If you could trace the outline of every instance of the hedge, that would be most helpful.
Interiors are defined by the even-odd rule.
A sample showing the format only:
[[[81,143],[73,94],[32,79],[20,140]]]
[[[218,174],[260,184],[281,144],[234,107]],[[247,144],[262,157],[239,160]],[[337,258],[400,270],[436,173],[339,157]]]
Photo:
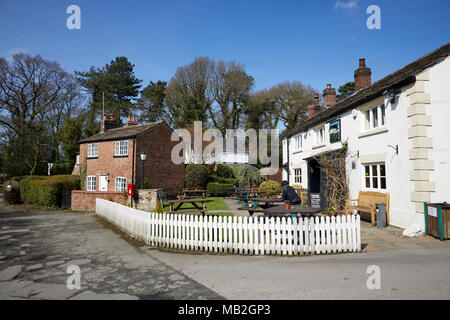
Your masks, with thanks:
[[[186,166],[185,181],[185,188],[188,189],[194,189],[196,188],[203,189],[205,188],[208,181],[208,169],[206,166],[199,164],[191,164]]]
[[[207,194],[210,196],[226,196],[230,194],[230,190],[227,190],[227,188],[231,188],[234,186],[231,184],[224,184],[215,182],[211,182],[207,184]]]
[[[24,203],[33,205],[39,207],[52,208],[61,207],[61,192],[64,190],[75,190],[80,189],[80,184],[79,177],[74,175],[57,175],[55,176],[30,176],[21,180],[20,185],[20,190],[21,198]]]
[[[233,178],[233,171],[231,167],[225,164],[217,164],[216,168],[215,169],[215,175],[222,178]]]
[[[236,179],[231,177],[229,178],[225,178],[215,175],[210,175],[209,178],[208,182],[215,182],[225,184],[237,185],[237,181]]]

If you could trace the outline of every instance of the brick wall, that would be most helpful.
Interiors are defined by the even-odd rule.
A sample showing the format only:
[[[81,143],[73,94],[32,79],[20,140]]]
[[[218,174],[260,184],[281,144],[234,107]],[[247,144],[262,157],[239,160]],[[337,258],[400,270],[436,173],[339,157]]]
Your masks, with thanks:
[[[107,192],[93,191],[73,190],[71,197],[71,206],[72,210],[77,211],[95,211],[96,199],[97,198],[108,200],[112,199],[115,202],[126,206],[127,200],[123,192]]]
[[[108,191],[115,191],[115,177],[125,177],[127,180],[127,184],[132,182],[132,170],[133,148],[133,139],[128,140],[128,156],[115,157],[115,141],[108,141],[98,142],[98,158],[87,158],[87,143],[80,145],[80,164],[87,160],[87,165],[86,176],[92,175],[96,176],[96,190],[99,190],[99,175],[104,175],[109,174],[108,179]]]
[[[276,174],[273,175],[269,175],[267,176],[267,180],[273,180],[280,183],[282,182],[282,170],[283,169],[279,168]]]
[[[136,182],[137,188],[141,188],[142,178],[142,162],[139,155],[142,150],[147,153],[144,170],[145,177],[148,177],[149,183],[148,189],[162,189],[167,196],[172,197],[180,193],[184,185],[185,164],[181,164],[177,165],[172,162],[171,157],[171,153],[174,146],[179,143],[176,141],[171,141],[172,130],[164,124],[148,131],[138,136],[136,146]]]

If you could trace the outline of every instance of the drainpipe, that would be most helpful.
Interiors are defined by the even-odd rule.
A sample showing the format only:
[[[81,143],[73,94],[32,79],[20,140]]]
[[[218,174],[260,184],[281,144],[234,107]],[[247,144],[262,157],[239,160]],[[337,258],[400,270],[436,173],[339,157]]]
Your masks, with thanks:
[[[289,163],[290,165],[289,155],[289,151],[290,137],[286,139],[287,143],[287,179],[289,186],[290,184],[290,167]]]

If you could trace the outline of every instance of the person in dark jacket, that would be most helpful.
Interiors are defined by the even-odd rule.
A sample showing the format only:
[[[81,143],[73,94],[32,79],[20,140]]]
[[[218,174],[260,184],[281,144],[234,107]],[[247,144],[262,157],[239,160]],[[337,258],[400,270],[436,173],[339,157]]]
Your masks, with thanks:
[[[282,190],[282,200],[283,198],[284,202],[289,201],[289,203],[293,205],[297,204],[301,204],[301,200],[300,198],[293,187],[289,186],[289,183],[285,180],[281,182]]]

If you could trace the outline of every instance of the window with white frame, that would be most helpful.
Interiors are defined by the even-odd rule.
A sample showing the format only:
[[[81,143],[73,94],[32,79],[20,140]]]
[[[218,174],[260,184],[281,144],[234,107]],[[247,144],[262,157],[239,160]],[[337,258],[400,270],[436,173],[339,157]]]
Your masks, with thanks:
[[[126,141],[119,141],[115,142],[115,156],[127,156],[128,154],[128,141],[124,140]]]
[[[385,190],[386,188],[386,174],[385,163],[379,163],[377,164],[369,164],[365,165],[364,171],[365,187],[368,189],[372,189]]]
[[[364,128],[366,131],[378,128],[386,125],[385,109],[385,105],[384,104],[380,104],[364,111]]]
[[[315,130],[316,136],[316,143],[317,145],[322,144],[325,142],[325,127],[323,126]]]
[[[117,192],[123,191],[127,189],[126,180],[126,178],[124,177],[116,177],[115,180],[115,191],[119,191]]]
[[[87,176],[87,181],[86,190],[89,191],[96,191],[96,176]]]
[[[87,157],[89,158],[98,157],[98,144],[96,143],[94,144],[88,144]]]
[[[297,150],[302,148],[302,139],[301,135],[297,135],[299,136],[294,137],[294,148]]]
[[[294,182],[297,183],[302,183],[302,173],[301,169],[294,169]]]

